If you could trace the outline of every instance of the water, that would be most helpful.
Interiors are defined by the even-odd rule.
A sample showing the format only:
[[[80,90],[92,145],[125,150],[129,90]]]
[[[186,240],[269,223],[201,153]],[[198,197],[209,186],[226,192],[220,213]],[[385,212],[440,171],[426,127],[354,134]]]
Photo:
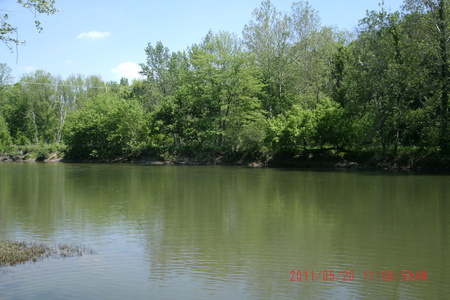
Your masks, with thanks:
[[[41,242],[46,244],[65,243],[88,246],[97,250],[96,254],[64,259],[47,259],[0,270],[0,299],[265,299],[447,299],[450,293],[449,242],[450,216],[450,176],[435,174],[335,171],[319,171],[284,169],[254,169],[235,167],[201,166],[155,166],[116,164],[0,163],[0,239]],[[411,280],[401,272],[410,270],[421,279],[426,270],[426,280]],[[333,269],[336,280],[329,280]],[[384,271],[394,271],[390,278]]]

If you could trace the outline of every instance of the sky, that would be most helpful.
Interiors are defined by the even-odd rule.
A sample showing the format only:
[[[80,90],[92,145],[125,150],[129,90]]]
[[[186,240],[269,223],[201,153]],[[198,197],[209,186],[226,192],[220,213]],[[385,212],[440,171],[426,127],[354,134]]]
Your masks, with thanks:
[[[252,12],[261,5],[262,0],[145,0],[56,0],[55,7],[61,11],[53,15],[37,15],[44,30],[39,34],[34,25],[35,15],[18,5],[16,0],[0,0],[0,13],[7,13],[11,24],[18,28],[18,39],[27,43],[11,53],[4,44],[0,44],[0,63],[6,63],[12,70],[15,81],[19,80],[22,75],[41,69],[63,78],[73,74],[90,75],[98,75],[105,81],[119,81],[123,76],[130,79],[139,78],[139,64],[146,61],[145,49],[150,42],[154,46],[159,40],[172,51],[182,51],[196,43],[200,43],[209,30],[216,32],[223,30],[236,33],[240,36],[243,28],[252,18]],[[359,20],[365,17],[366,10],[379,10],[379,0],[309,0],[310,5],[319,13],[323,26],[332,26],[353,31],[356,27]],[[272,4],[281,12],[289,12],[293,0],[271,0]],[[385,6],[395,11],[400,9],[403,0],[385,0]]]

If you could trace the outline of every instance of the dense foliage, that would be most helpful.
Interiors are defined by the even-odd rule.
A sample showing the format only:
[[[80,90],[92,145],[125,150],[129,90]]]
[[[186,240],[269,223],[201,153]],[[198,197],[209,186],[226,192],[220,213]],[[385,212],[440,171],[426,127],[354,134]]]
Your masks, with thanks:
[[[13,144],[66,144],[69,156],[76,158],[112,158],[138,156],[151,149],[162,155],[181,153],[202,157],[245,157],[267,160],[278,153],[300,153],[306,149],[331,148],[342,151],[363,152],[371,149],[381,157],[394,156],[414,149],[446,157],[450,149],[448,102],[450,86],[449,78],[450,0],[406,0],[400,12],[391,12],[381,5],[379,11],[371,11],[360,21],[357,33],[351,34],[321,24],[318,14],[307,2],[295,2],[290,13],[281,13],[268,1],[263,2],[244,29],[241,38],[229,32],[208,32],[203,40],[182,52],[172,52],[160,42],[148,44],[145,50],[147,61],[141,64],[143,80],[104,83],[98,76],[72,76],[64,80],[40,70],[23,76],[17,83],[11,85],[10,70],[4,63],[0,67],[0,147],[4,149]]]

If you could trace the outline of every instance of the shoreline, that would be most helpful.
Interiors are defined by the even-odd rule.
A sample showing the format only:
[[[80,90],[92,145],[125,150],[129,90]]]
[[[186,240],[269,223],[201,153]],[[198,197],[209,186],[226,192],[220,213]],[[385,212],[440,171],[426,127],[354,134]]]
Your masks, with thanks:
[[[314,169],[337,169],[360,170],[381,170],[404,171],[450,171],[450,158],[442,158],[431,156],[425,156],[414,158],[404,156],[400,156],[393,158],[378,159],[374,158],[358,158],[354,159],[342,157],[341,155],[334,154],[327,150],[317,150],[313,151],[307,151],[297,154],[279,154],[267,161],[256,160],[243,157],[239,159],[227,159],[220,156],[207,160],[202,160],[194,157],[182,156],[172,160],[165,160],[152,156],[145,156],[130,158],[100,159],[69,159],[61,157],[56,153],[52,153],[48,159],[31,159],[24,156],[18,156],[0,155],[0,162],[33,162],[56,163],[123,163],[147,165],[214,165],[237,166],[256,168],[291,168]]]

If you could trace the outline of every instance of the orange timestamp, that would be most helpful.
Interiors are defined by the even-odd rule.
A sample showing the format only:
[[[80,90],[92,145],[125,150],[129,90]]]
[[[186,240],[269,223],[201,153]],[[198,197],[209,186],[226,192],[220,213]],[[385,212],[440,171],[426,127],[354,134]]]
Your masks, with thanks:
[[[357,273],[351,270],[347,271],[324,270],[322,271],[309,271],[293,270],[289,272],[291,273],[290,281],[348,281],[352,282],[358,279],[366,281],[393,281],[397,280],[406,281],[428,281],[428,271],[421,271],[403,270],[398,272],[391,270],[385,270],[377,272],[375,271],[365,271]]]

